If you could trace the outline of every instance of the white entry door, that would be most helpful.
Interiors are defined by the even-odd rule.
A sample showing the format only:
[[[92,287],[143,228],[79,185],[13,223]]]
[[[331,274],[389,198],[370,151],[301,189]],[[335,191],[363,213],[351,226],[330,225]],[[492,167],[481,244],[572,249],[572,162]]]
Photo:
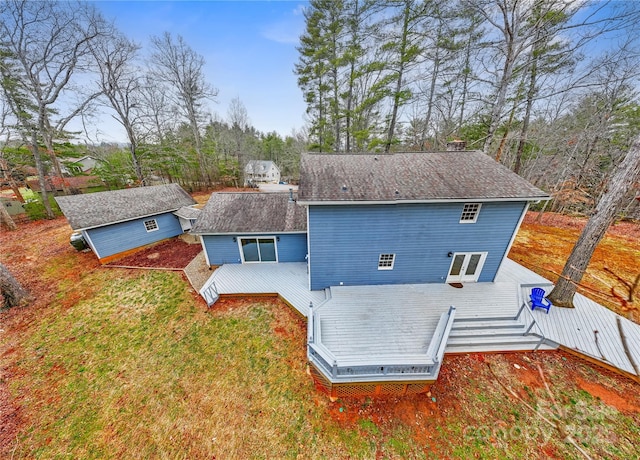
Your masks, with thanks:
[[[488,252],[479,252],[477,253],[454,253],[446,283],[459,282],[476,282],[479,277]]]

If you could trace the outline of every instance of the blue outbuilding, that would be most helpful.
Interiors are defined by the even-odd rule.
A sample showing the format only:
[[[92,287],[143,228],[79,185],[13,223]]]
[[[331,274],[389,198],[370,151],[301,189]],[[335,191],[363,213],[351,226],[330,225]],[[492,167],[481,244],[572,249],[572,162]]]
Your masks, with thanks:
[[[180,210],[185,213],[184,207],[189,207],[197,203],[190,195],[177,184],[168,184],[78,195],[60,196],[55,198],[73,230],[81,233],[87,243],[103,264],[134,251],[143,246],[182,234],[184,230],[180,218],[176,213]]]

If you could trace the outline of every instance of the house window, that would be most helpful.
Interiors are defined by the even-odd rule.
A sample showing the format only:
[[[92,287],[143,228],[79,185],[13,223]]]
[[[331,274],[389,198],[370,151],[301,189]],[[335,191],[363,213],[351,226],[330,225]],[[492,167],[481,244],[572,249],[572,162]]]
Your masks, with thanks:
[[[378,270],[392,270],[394,265],[395,258],[395,254],[380,254],[379,259],[378,266]]]
[[[475,223],[477,220],[481,206],[481,203],[465,203],[463,209],[460,220],[460,223]]]
[[[147,232],[155,231],[159,229],[156,219],[150,219],[152,220],[148,220],[144,221],[144,225]]]
[[[276,239],[272,237],[263,237],[259,238],[239,238],[239,242],[242,256],[243,263],[262,262],[277,262],[277,258]]]

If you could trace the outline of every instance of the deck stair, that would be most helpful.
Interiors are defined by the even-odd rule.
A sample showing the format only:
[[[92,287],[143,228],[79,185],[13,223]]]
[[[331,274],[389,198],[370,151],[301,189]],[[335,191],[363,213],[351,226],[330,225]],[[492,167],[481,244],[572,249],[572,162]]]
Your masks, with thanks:
[[[542,349],[553,349],[543,342],[544,338],[537,331],[531,319],[523,315],[515,320],[513,316],[507,317],[461,317],[454,320],[445,351],[447,353],[490,352],[525,351],[530,351]]]

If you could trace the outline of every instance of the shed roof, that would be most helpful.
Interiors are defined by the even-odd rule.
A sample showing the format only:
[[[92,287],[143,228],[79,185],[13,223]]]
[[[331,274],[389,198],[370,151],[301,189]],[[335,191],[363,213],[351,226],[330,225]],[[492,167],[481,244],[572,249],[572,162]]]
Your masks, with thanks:
[[[337,154],[302,154],[300,170],[300,182],[298,194],[300,202],[351,202],[355,201],[380,202],[470,200],[537,200],[550,198],[547,194],[483,153],[475,151],[448,151],[444,152],[345,155]]]
[[[109,191],[78,195],[62,196],[55,198],[73,230],[92,228],[158,214],[175,211],[184,206],[188,206],[196,203],[190,195],[177,184],[152,186]]]
[[[184,206],[179,209],[173,213],[175,215],[184,219],[196,219],[200,216],[201,210],[190,206]]]
[[[190,233],[203,234],[249,233],[268,233],[301,232],[306,231],[306,207],[300,206],[294,201],[290,201],[290,193],[262,193],[247,192],[243,193],[216,193],[212,194],[193,227]]]

